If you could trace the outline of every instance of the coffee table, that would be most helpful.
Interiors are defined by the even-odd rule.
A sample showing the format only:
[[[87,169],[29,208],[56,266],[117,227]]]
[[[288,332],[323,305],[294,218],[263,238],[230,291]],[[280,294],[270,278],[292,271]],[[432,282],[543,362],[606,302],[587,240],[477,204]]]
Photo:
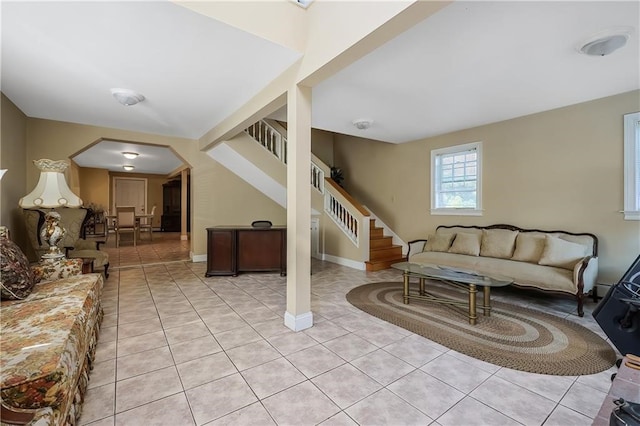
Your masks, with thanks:
[[[491,309],[490,292],[491,287],[503,287],[513,283],[513,279],[506,277],[482,275],[472,271],[436,265],[419,264],[408,262],[401,262],[390,265],[394,268],[403,271],[404,287],[403,295],[405,304],[409,304],[410,299],[426,300],[438,303],[464,307],[468,308],[469,324],[473,325],[477,324],[476,301],[477,286],[481,286],[483,290],[483,302],[482,307],[484,316],[490,316]],[[439,281],[464,290],[468,292],[468,301],[462,301],[445,297],[435,296],[425,291],[425,283],[427,279]],[[419,290],[418,294],[410,292],[409,283],[409,277],[417,277],[419,281]]]

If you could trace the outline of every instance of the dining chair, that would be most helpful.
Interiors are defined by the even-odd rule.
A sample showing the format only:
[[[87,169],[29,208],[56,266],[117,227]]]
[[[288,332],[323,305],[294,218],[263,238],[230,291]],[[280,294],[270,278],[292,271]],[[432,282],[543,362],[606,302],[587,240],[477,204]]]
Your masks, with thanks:
[[[148,231],[150,236],[150,240],[152,241],[152,232],[153,220],[156,208],[156,205],[153,205],[151,212],[145,217],[140,218],[140,222],[139,225],[140,229],[140,233],[147,231]]]
[[[119,247],[121,236],[121,234],[131,232],[133,235],[134,248],[136,244],[137,235],[139,230],[135,215],[135,207],[131,206],[116,206],[116,213],[115,230],[116,236],[116,247]]]

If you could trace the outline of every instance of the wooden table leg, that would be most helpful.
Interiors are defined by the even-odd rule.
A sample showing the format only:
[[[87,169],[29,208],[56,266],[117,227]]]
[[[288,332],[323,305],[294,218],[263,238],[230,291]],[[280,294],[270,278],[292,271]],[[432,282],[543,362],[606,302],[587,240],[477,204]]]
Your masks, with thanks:
[[[425,295],[425,278],[420,278],[419,281],[419,285],[420,295],[423,296]]]
[[[469,284],[469,324],[475,325],[477,320],[476,309],[476,296],[477,290],[475,284]]]

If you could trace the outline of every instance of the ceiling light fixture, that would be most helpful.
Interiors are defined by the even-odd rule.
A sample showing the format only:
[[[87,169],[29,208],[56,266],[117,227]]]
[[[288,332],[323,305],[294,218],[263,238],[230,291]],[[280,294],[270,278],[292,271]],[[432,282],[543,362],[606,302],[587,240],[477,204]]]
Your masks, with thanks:
[[[361,130],[365,130],[371,127],[373,120],[369,119],[357,119],[352,122],[352,123],[357,129]]]
[[[145,97],[141,94],[140,94],[128,89],[114,88],[110,91],[117,101],[126,106],[131,106],[136,104],[145,100]]]
[[[123,169],[126,171],[131,171],[135,169],[136,168],[132,165],[123,165]]]
[[[135,152],[123,152],[124,157],[128,159],[135,159],[139,154]]]
[[[585,40],[577,46],[578,51],[581,53],[592,56],[605,56],[611,54],[616,50],[625,46],[630,36],[631,29],[624,27],[605,30],[594,35]]]

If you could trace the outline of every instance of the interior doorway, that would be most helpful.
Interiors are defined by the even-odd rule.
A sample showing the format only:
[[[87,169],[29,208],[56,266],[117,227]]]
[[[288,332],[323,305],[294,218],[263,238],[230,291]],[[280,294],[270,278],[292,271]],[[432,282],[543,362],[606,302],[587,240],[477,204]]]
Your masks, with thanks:
[[[136,209],[136,214],[145,214],[147,210],[147,178],[114,177],[113,182],[113,195],[112,210],[114,215],[116,211],[116,206],[134,206]]]

